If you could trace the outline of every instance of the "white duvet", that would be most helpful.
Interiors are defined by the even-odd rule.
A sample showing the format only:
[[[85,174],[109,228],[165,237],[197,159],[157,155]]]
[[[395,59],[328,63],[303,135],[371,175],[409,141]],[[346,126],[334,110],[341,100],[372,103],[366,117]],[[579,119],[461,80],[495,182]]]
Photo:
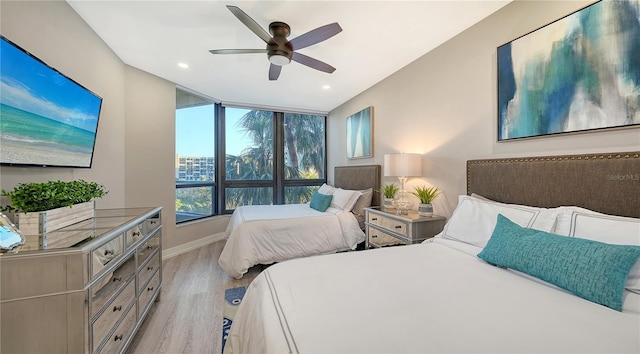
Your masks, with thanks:
[[[296,260],[272,266],[264,271],[251,283],[237,313],[225,347],[225,353],[533,353],[640,353],[640,316],[636,313],[619,312],[580,298],[541,281],[534,281],[516,272],[492,266],[478,259],[467,245],[457,250],[437,241],[432,243],[346,253]]]
[[[355,248],[357,244],[364,241],[365,236],[353,214],[334,208],[329,208],[325,213],[310,208],[308,204],[289,204],[285,205],[241,206],[234,211],[226,231],[228,239],[219,259],[220,266],[231,276],[235,278],[241,278],[249,268],[257,264],[269,264],[302,257],[336,252]]]

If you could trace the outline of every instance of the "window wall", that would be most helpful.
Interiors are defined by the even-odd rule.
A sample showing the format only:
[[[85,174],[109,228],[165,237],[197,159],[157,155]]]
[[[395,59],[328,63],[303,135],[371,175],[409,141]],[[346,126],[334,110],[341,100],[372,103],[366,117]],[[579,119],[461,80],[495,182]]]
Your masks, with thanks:
[[[287,113],[246,108],[226,107],[204,100],[199,105],[177,105],[176,118],[176,208],[178,223],[218,214],[231,213],[237,206],[300,203],[306,203],[322,183],[326,182],[326,116]]]

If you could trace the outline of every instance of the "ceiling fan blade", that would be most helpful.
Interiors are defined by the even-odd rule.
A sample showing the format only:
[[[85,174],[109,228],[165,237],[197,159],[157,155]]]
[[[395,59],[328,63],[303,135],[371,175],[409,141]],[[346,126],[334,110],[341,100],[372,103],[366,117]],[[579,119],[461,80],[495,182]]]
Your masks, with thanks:
[[[295,51],[296,50],[301,49],[320,42],[330,38],[341,32],[342,30],[338,23],[333,23],[315,29],[310,31],[295,38],[289,41]]]
[[[215,50],[209,50],[210,53],[215,54],[238,54],[259,53],[267,53],[267,49],[219,49]]]
[[[265,42],[267,43],[271,40],[271,36],[256,22],[252,18],[239,8],[231,5],[227,5],[227,8],[246,26],[259,37]]]
[[[275,64],[270,64],[269,73],[269,80],[277,80],[280,74],[282,67],[283,66],[273,65]]]
[[[292,56],[292,60],[317,70],[329,73],[333,73],[336,69],[330,65],[318,60],[302,54],[294,52]]]

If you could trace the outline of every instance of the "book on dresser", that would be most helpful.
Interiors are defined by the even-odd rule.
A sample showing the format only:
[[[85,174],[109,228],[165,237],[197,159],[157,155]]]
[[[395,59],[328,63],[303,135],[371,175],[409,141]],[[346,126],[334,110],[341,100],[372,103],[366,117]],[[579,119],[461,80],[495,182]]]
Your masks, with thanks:
[[[154,302],[159,299],[162,285],[162,207],[146,208],[96,209],[94,217],[54,231],[62,236],[66,233],[84,236],[81,241],[71,247],[53,248],[40,245],[26,244],[16,252],[0,254],[0,353],[120,353],[125,351]]]

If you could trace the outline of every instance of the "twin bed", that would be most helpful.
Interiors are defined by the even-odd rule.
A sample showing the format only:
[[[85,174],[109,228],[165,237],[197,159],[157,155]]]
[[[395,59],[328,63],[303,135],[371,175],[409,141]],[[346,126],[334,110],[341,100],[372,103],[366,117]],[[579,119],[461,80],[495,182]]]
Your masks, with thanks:
[[[251,284],[236,315],[225,348],[226,353],[280,352],[367,353],[479,352],[640,353],[640,265],[637,261],[640,239],[640,152],[629,153],[563,156],[515,159],[474,160],[467,163],[468,195],[459,196],[459,204],[440,235],[423,244],[335,254],[287,261],[265,269]]]
[[[365,235],[362,229],[364,218],[363,208],[380,204],[379,194],[381,169],[379,165],[337,166],[334,171],[334,185],[320,187],[333,195],[330,206],[324,211],[319,211],[306,204],[272,205],[242,206],[235,210],[226,230],[227,241],[219,260],[220,265],[231,277],[240,278],[253,266],[259,264],[269,264],[292,259],[355,249],[358,244],[364,242]]]

